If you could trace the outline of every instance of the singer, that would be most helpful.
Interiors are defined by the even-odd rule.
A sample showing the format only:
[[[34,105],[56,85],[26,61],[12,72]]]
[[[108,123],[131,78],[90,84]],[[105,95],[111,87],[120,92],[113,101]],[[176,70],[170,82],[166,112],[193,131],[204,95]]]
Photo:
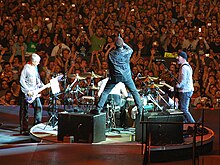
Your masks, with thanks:
[[[133,52],[133,51],[123,40],[119,35],[116,39],[115,43],[116,49],[110,51],[108,58],[109,70],[109,80],[108,80],[103,92],[102,93],[97,105],[97,109],[95,110],[91,110],[91,113],[96,114],[100,113],[103,108],[109,94],[116,84],[120,82],[124,83],[125,85],[131,93],[134,99],[135,104],[137,105],[138,113],[141,114],[142,110],[142,104],[141,99],[133,80],[132,77],[130,66],[130,59]],[[111,44],[111,50],[114,46],[114,42],[112,46]]]

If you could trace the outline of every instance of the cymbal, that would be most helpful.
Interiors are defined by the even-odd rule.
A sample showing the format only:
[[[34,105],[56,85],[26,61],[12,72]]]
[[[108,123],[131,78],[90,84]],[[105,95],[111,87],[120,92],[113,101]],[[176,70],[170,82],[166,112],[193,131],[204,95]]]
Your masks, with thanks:
[[[94,78],[102,78],[102,76],[94,73],[93,71],[91,77]]]
[[[89,72],[81,73],[80,76],[84,77],[97,78],[102,78],[102,76],[97,74],[96,74],[92,71],[93,72]]]
[[[88,77],[92,75],[92,72],[84,72],[86,73],[81,73],[80,76],[84,77]]]
[[[138,79],[145,79],[147,77],[145,76],[141,77],[138,77]]]
[[[158,79],[158,77],[154,77],[148,76],[149,79],[156,80]]]
[[[142,76],[137,78],[140,79],[140,80],[148,78],[150,80],[157,80],[159,78],[157,77],[146,76]]]
[[[98,90],[99,88],[95,86],[89,86],[88,88],[92,90]]]
[[[86,78],[87,77],[80,76],[77,74],[71,74],[67,77],[71,78],[75,78],[79,80],[85,80]]]
[[[165,85],[159,84],[153,84],[150,86],[153,86],[153,88],[158,87],[163,87]]]

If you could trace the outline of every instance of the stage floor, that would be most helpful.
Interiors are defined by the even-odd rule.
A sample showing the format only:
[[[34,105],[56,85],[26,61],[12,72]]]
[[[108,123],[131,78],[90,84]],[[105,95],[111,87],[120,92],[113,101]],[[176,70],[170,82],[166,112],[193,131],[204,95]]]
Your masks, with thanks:
[[[193,154],[192,155],[193,147],[193,136],[190,135],[183,138],[183,143],[179,144],[170,144],[150,146],[150,151],[152,155],[151,161],[156,162],[160,161],[179,160],[190,158]],[[110,132],[106,130],[106,140],[96,143],[91,143],[91,144],[103,146],[110,145],[117,146],[115,145],[124,146],[128,146],[128,148],[131,146],[137,146],[139,149],[139,153],[143,155],[146,145],[135,141],[135,128],[129,128],[125,129],[121,128],[116,128],[117,131]],[[58,130],[57,126],[52,127],[46,123],[41,123],[31,128],[30,133],[31,138],[36,141],[46,141],[56,143],[74,143],[73,137],[69,136],[65,136],[63,141],[58,141],[57,138]],[[204,127],[206,133],[202,136],[198,135],[196,137],[196,142],[197,150],[202,154],[206,154],[211,152],[214,137],[214,133],[210,128]],[[183,126],[184,130],[182,131],[186,131],[189,126],[192,127],[192,125],[184,124]],[[166,157],[162,156],[168,151],[169,151],[170,157]],[[176,154],[178,151],[178,155]]]
[[[27,136],[19,135],[18,113],[14,107],[10,108],[5,109],[0,109],[0,155],[1,165],[16,164],[16,165],[31,164],[40,164],[44,165],[51,164],[55,165],[62,164],[71,164],[82,165],[86,164],[103,165],[111,165],[115,164],[126,165],[138,165],[143,163],[142,147],[141,143],[135,141],[133,134],[133,128],[126,132],[121,131],[121,135],[114,134],[107,137],[106,140],[98,143],[72,143],[71,137],[65,137],[63,142],[57,140],[57,130],[48,126],[45,128],[46,121],[48,121],[48,116],[44,116],[44,123],[31,128],[31,136]],[[214,146],[213,144],[214,150],[209,154],[219,154],[219,149],[217,141],[219,137],[218,134],[218,121],[215,120],[218,112],[211,112],[206,115],[205,125],[208,126],[209,134],[203,138],[208,143],[213,140]],[[191,157],[185,160],[162,162],[157,163],[153,162],[154,165],[176,165],[177,163],[181,165],[192,165]],[[211,160],[219,160],[219,156],[200,156],[199,160],[211,162]],[[167,145],[165,146],[156,146],[156,151],[170,148],[172,151],[172,146]],[[189,139],[185,140],[185,146],[192,145],[187,143],[187,141],[191,143],[190,136]],[[32,115],[30,115],[30,124],[33,120]],[[201,137],[197,137],[198,142]],[[189,152],[193,152],[191,147]],[[153,153],[154,148],[153,146],[152,151]],[[43,129],[45,131],[39,131]]]

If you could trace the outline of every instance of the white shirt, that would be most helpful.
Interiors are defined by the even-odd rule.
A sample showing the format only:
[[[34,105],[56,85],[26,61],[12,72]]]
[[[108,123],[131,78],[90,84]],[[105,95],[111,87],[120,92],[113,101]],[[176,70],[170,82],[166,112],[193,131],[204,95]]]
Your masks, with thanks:
[[[24,67],[21,73],[20,79],[21,89],[23,93],[28,93],[29,91],[36,90],[38,87],[43,86],[43,83],[41,82],[37,67],[27,63]]]
[[[69,49],[70,51],[70,48],[66,45],[62,43],[60,54],[57,54],[59,49],[60,49],[59,46],[59,44],[54,47],[52,51],[51,56],[61,55],[62,53],[62,49]]]
[[[127,91],[124,83],[120,82],[119,83],[118,82],[112,90],[111,90],[110,94],[114,94],[119,95],[125,97],[129,96],[128,95],[128,92]],[[98,96],[100,97],[106,85],[108,80],[110,79],[108,77],[98,82],[99,91],[98,92]]]

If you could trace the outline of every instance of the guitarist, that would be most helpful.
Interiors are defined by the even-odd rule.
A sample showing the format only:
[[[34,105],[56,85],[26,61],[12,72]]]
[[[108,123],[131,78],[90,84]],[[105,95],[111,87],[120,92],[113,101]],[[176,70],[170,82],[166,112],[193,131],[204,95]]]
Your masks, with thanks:
[[[34,95],[34,91],[39,88],[43,86],[45,86],[44,85],[40,79],[40,78],[37,67],[40,62],[40,56],[34,53],[33,53],[31,57],[31,61],[26,64],[25,64],[21,73],[20,80],[21,87],[21,91],[20,96],[21,94],[20,113],[20,133],[24,135],[28,135],[29,134],[28,129],[28,108],[30,103],[28,103],[27,98],[28,97],[30,97]],[[34,109],[34,125],[35,125],[41,122],[42,118],[42,105],[39,97],[36,97],[34,101],[31,103]]]
[[[193,83],[193,76],[192,78],[193,71],[191,67],[187,61],[188,57],[186,53],[187,52],[182,51],[178,53],[177,61],[178,59],[178,64],[180,64],[180,67],[178,77],[178,83],[176,86],[178,89],[179,95],[179,99],[180,109],[183,111],[185,120],[183,121],[194,123],[195,121],[189,110],[190,100],[194,90]]]

